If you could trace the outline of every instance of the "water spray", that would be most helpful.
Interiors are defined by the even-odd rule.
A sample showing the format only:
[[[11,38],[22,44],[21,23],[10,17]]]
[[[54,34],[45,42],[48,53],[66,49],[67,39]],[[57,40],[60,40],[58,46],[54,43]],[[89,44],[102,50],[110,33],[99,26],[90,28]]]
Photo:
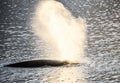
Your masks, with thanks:
[[[32,28],[34,32],[38,37],[42,39],[50,46],[54,48],[55,53],[50,54],[53,55],[54,55],[60,59],[58,60],[68,61],[72,63],[73,62],[81,62],[85,61],[83,59],[85,46],[86,38],[85,25],[85,21],[81,18],[80,17],[78,18],[74,17],[64,6],[63,4],[57,1],[53,0],[42,0],[37,6],[35,11],[35,15],[32,17],[34,18],[31,23],[32,23]]]

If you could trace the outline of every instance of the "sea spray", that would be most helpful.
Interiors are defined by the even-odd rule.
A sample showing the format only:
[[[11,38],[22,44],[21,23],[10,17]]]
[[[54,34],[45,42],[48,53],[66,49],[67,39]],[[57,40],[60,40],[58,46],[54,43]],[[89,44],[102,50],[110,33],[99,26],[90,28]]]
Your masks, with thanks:
[[[80,17],[78,18],[74,17],[64,6],[63,4],[57,1],[53,0],[43,0],[38,3],[36,8],[35,11],[35,15],[33,17],[32,22],[31,20],[32,25],[32,29],[36,35],[40,38],[52,48],[54,49],[54,52],[48,54],[52,55],[55,55],[60,60],[66,60],[70,62],[84,62],[84,53],[86,41],[85,23],[85,21],[81,18]]]

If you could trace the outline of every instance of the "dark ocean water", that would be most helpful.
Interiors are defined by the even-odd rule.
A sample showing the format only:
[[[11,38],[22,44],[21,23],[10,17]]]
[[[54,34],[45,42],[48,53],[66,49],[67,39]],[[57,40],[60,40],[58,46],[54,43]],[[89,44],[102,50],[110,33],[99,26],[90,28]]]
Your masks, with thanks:
[[[87,57],[91,60],[89,64],[81,64],[69,66],[54,67],[36,68],[11,68],[3,67],[4,65],[17,62],[36,59],[41,58],[46,58],[50,57],[51,58],[55,56],[49,56],[44,53],[48,51],[48,50],[42,40],[40,40],[36,37],[31,29],[29,22],[32,18],[31,18],[34,14],[34,9],[39,0],[0,0],[0,64],[0,83],[87,83],[100,83],[120,83],[120,1],[118,0],[58,0],[62,3],[63,3],[66,8],[70,10],[75,17],[81,16],[82,18],[86,19],[87,25],[87,38],[88,46],[86,50],[86,57]]]

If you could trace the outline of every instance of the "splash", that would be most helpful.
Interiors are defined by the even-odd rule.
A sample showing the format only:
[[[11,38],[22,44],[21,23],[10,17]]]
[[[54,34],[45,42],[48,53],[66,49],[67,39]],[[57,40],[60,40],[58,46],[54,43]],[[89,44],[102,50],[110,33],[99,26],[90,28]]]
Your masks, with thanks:
[[[42,39],[50,46],[53,48],[54,48],[54,53],[51,54],[54,55],[60,59],[58,60],[62,60],[72,62],[70,63],[77,62],[83,62],[84,51],[86,38],[85,27],[85,21],[81,18],[75,18],[64,6],[64,5],[57,1],[53,0],[44,0],[39,3],[38,4],[35,10],[35,15],[33,17],[32,24],[32,28],[36,35]]]

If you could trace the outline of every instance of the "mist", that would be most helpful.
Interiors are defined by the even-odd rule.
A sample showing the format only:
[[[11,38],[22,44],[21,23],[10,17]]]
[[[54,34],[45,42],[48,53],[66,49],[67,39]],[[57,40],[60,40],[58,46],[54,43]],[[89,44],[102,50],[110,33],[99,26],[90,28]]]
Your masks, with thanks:
[[[54,55],[60,59],[58,60],[66,60],[70,62],[84,62],[84,58],[86,42],[86,32],[85,21],[80,17],[77,18],[73,16],[71,12],[67,9],[65,8],[63,4],[57,1],[53,0],[42,0],[44,1],[40,1],[40,3],[38,3],[35,9],[35,15],[33,17],[32,22],[31,20],[32,29],[34,32],[36,36],[37,36],[50,46],[52,49],[53,47],[54,52],[51,53],[51,55]]]

